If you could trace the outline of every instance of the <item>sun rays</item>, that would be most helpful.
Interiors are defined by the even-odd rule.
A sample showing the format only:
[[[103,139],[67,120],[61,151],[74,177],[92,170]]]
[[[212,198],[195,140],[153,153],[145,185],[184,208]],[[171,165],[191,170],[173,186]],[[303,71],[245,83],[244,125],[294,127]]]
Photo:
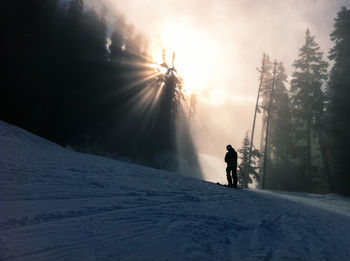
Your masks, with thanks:
[[[199,93],[203,88],[207,88],[208,80],[212,68],[216,50],[215,45],[206,34],[195,29],[191,24],[185,23],[177,23],[164,25],[160,38],[160,42],[154,44],[151,51],[152,59],[157,63],[161,63],[163,60],[163,55],[162,50],[166,49],[166,62],[171,65],[172,58],[172,54],[176,52],[175,66],[179,74],[183,79],[183,91],[189,94],[194,92]]]

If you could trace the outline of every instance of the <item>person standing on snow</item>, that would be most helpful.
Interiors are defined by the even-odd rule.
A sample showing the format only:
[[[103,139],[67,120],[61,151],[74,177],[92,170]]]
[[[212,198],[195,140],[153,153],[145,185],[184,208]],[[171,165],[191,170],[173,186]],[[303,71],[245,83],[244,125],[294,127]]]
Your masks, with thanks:
[[[231,145],[227,145],[226,148],[228,152],[226,153],[225,158],[225,162],[227,163],[226,172],[228,182],[228,186],[231,187],[237,188],[237,153]],[[231,171],[232,173],[232,178],[231,176]],[[232,180],[233,178],[233,183],[232,185]]]

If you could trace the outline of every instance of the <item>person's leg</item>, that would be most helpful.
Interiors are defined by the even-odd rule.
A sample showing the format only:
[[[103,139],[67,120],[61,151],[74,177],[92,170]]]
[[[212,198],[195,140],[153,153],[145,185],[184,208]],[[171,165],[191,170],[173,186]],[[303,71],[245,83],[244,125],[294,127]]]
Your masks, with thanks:
[[[231,173],[230,174],[231,170],[231,169],[227,167],[226,170],[226,174],[228,182],[228,186],[232,186],[232,182]]]
[[[232,169],[232,173],[233,183],[233,187],[237,188],[237,167],[236,167]]]

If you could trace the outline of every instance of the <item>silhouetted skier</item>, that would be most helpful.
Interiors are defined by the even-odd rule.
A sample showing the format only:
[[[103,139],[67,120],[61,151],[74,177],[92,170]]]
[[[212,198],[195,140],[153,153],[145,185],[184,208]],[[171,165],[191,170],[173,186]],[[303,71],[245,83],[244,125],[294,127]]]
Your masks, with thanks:
[[[228,152],[226,153],[225,158],[225,162],[227,163],[226,174],[227,174],[228,186],[232,187],[237,188],[237,153],[231,145],[227,145],[226,148]],[[232,172],[232,178],[231,176],[231,170]],[[233,178],[233,183],[232,185],[232,180]]]

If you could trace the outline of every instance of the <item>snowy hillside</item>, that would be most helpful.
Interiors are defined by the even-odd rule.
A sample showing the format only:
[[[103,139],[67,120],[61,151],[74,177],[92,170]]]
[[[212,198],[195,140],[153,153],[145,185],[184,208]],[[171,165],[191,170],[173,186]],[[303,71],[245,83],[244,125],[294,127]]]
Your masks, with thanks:
[[[77,153],[63,148],[20,129],[0,121],[0,260],[186,260],[350,260],[350,200],[334,195],[326,196],[253,190],[232,190],[209,182],[192,179],[173,173],[143,167],[96,156]]]

